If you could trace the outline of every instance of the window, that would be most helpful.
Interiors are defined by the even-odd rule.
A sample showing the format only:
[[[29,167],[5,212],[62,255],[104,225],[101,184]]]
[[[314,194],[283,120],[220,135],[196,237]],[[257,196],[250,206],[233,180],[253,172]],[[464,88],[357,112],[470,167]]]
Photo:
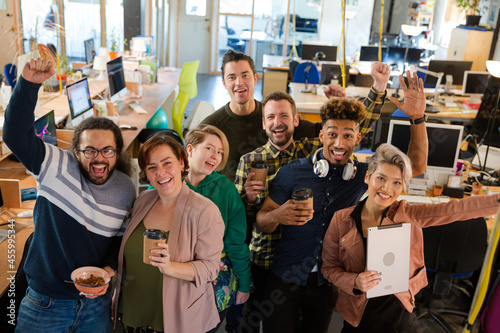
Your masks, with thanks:
[[[94,39],[94,43],[96,52],[99,53],[101,28],[100,23],[100,0],[89,0],[82,2],[79,1],[65,0],[64,5],[65,42],[66,48],[66,55],[68,58],[81,60],[85,59],[84,41],[90,39]]]
[[[186,0],[186,15],[190,15],[201,16],[203,17],[206,16],[206,0]]]

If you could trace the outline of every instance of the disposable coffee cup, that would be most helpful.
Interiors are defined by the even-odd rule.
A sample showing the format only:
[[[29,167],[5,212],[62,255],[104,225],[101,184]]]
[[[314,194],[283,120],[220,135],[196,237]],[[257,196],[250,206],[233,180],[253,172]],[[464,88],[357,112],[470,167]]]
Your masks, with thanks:
[[[166,243],[168,239],[169,232],[166,232],[162,230],[156,229],[147,229],[143,234],[144,238],[143,247],[143,262],[149,265],[150,261],[149,256],[155,256],[159,257],[161,255],[151,253],[151,250],[155,249],[159,249],[157,244],[161,242],[162,243]]]
[[[299,188],[292,193],[292,200],[294,200],[294,203],[299,204],[303,204],[301,205],[304,206],[297,210],[312,210],[313,208],[313,192],[311,189],[307,188]],[[303,205],[307,203],[307,206]]]
[[[255,161],[251,163],[251,173],[255,173],[255,176],[251,179],[253,180],[257,180],[262,181],[265,186],[266,182],[268,170],[268,166],[267,163],[262,161],[258,162]]]

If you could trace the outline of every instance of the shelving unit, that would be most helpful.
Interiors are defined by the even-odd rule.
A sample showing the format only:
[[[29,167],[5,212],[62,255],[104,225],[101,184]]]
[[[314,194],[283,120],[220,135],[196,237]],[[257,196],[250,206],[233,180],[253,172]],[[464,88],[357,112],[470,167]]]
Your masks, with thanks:
[[[426,27],[427,30],[431,30],[433,21],[434,12],[427,9],[426,11],[422,10],[419,10],[418,7],[414,9],[411,2],[408,6],[408,15],[407,24],[418,26],[422,26]]]

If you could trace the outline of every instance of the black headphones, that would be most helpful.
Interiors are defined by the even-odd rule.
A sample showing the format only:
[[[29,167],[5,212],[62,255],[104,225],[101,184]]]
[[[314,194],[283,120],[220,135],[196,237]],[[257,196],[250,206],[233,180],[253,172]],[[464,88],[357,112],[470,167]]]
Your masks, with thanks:
[[[314,173],[320,177],[326,177],[328,173],[329,169],[329,164],[327,160],[323,159],[318,159],[318,153],[324,149],[320,147],[315,153],[312,160]],[[346,181],[353,179],[356,176],[357,168],[353,160],[350,156],[344,167],[344,170],[342,175],[342,179]]]

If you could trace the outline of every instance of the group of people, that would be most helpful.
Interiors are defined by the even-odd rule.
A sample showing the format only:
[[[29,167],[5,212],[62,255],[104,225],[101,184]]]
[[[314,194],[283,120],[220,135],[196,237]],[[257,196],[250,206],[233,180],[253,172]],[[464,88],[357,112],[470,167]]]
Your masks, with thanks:
[[[283,92],[271,92],[261,103],[253,98],[257,76],[252,58],[230,50],[223,56],[222,81],[232,99],[185,136],[184,148],[167,134],[159,133],[148,139],[139,150],[140,177],[152,186],[137,197],[130,176],[130,163],[119,128],[107,118],[90,118],[77,125],[70,151],[45,144],[35,136],[33,124],[39,86],[55,73],[52,64],[45,59],[34,59],[27,63],[16,86],[5,115],[4,140],[13,152],[34,176],[38,184],[38,196],[34,211],[35,233],[26,259],[25,270],[29,286],[18,313],[16,332],[111,332],[113,320],[121,319],[124,332],[216,332],[225,317],[227,332],[287,332],[327,332],[334,309],[344,318],[343,332],[419,332],[419,325],[413,313],[415,295],[427,284],[424,261],[421,228],[495,213],[500,195],[468,198],[435,205],[410,205],[396,200],[412,178],[426,170],[428,143],[424,117],[425,99],[422,80],[407,72],[408,86],[400,76],[405,101],[388,98],[411,119],[411,140],[407,156],[392,145],[382,144],[367,164],[352,157],[355,147],[379,118],[390,74],[390,66],[376,62],[372,67],[373,86],[362,103],[345,97],[345,91],[339,86],[329,86],[324,93],[331,99],[320,109],[321,122],[313,123],[299,118],[293,98]],[[410,222],[412,230],[409,291],[367,300],[365,292],[378,284],[381,277],[378,272],[366,270],[366,235],[368,227]],[[114,287],[94,295],[81,295],[74,286],[65,282],[73,270],[83,266],[97,266],[105,269],[111,277],[116,275]],[[168,241],[152,249],[149,264],[143,262],[143,234],[146,229],[159,229],[169,233]],[[312,189],[313,208],[292,199],[293,191],[303,188]],[[266,181],[255,180],[250,166],[255,162],[267,162]],[[369,197],[359,201],[366,191]]]

